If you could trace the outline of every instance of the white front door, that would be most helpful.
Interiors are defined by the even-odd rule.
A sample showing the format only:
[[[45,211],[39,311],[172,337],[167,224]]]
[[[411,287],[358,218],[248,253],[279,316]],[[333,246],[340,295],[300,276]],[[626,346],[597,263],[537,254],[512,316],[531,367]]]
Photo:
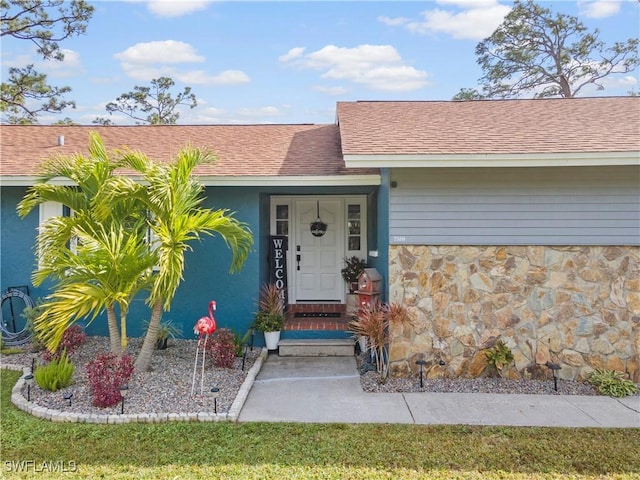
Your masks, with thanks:
[[[344,292],[344,284],[340,272],[343,263],[345,243],[344,220],[344,202],[340,199],[329,199],[316,198],[312,199],[295,199],[296,224],[295,245],[290,245],[294,274],[296,301],[342,301]],[[320,237],[312,235],[310,225],[319,217],[327,226],[326,233]]]

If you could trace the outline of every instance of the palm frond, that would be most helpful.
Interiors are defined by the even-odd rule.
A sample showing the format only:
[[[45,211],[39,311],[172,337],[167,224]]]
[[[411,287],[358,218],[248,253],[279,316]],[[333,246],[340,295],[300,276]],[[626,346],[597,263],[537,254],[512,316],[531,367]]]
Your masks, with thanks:
[[[46,301],[41,305],[42,313],[34,322],[34,329],[37,337],[42,340],[50,351],[55,351],[66,329],[76,321],[86,319],[90,324],[105,307],[105,301],[98,287],[92,284],[85,283],[80,285],[75,284],[57,287],[54,294],[47,296]]]

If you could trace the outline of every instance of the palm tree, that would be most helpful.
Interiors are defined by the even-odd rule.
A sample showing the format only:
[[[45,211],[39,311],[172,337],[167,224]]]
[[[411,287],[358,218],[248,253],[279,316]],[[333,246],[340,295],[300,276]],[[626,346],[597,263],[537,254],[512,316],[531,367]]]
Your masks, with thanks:
[[[110,349],[119,354],[127,347],[126,318],[130,302],[137,292],[150,285],[150,272],[155,259],[144,242],[146,222],[137,212],[145,212],[143,205],[136,206],[134,198],[121,198],[106,205],[108,193],[123,186],[129,180],[112,174],[118,164],[111,160],[100,137],[93,132],[90,136],[89,150],[90,156],[55,156],[44,165],[43,173],[18,206],[18,213],[22,218],[42,202],[53,201],[70,207],[74,215],[53,217],[42,225],[38,235],[39,265],[33,275],[33,283],[38,286],[49,277],[56,282],[53,293],[46,298],[42,313],[34,323],[36,332],[50,350],[56,348],[66,328],[76,321],[86,317],[93,321],[101,311],[106,310],[110,339]],[[66,178],[73,186],[50,183],[56,177]],[[116,304],[120,311],[120,333],[115,308]]]
[[[112,351],[120,353],[126,348],[126,317],[131,300],[142,289],[149,290],[148,304],[153,308],[148,329],[136,363],[136,371],[148,370],[163,311],[168,310],[183,276],[185,252],[191,249],[190,242],[199,239],[201,235],[220,235],[232,251],[231,271],[239,271],[253,246],[253,237],[248,227],[235,219],[225,210],[210,210],[201,207],[204,187],[191,176],[193,169],[200,164],[212,162],[215,157],[208,151],[187,147],[181,150],[172,164],[153,163],[141,152],[116,152],[118,160],[111,160],[101,138],[93,132],[89,146],[90,156],[55,157],[45,165],[44,173],[19,204],[17,213],[24,218],[35,206],[47,201],[55,201],[70,207],[75,215],[54,217],[43,225],[39,233],[40,265],[33,275],[34,283],[38,285],[48,278],[57,280],[56,288],[43,305],[43,312],[36,321],[36,330],[51,350],[56,348],[65,330],[71,323],[88,316],[92,322],[102,310],[106,310]],[[146,186],[113,171],[120,166],[132,168],[142,174]],[[53,185],[50,180],[57,177],[67,178],[74,186]],[[148,228],[154,233],[155,241],[147,242]],[[120,333],[115,312],[116,304],[120,311]],[[76,249],[69,246],[73,238],[79,240]]]
[[[162,164],[152,162],[141,152],[129,152],[124,155],[122,161],[124,165],[142,174],[145,185],[129,184],[127,189],[113,191],[112,195],[122,195],[139,200],[145,204],[150,213],[147,218],[155,239],[152,246],[157,259],[156,271],[148,300],[152,308],[152,314],[142,347],[135,365],[137,371],[148,370],[156,341],[162,313],[169,310],[176,291],[183,278],[185,252],[191,249],[190,243],[204,235],[220,235],[232,252],[231,272],[236,272],[241,268],[253,246],[253,236],[247,225],[237,220],[225,209],[211,210],[202,207],[204,188],[191,174],[198,165],[214,162],[215,157],[210,151],[187,146],[180,151],[172,163]]]

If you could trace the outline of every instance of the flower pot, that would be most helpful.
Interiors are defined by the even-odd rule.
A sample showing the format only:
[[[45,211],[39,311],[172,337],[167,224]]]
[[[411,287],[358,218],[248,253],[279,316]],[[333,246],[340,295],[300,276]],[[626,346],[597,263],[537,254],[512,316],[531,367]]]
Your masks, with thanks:
[[[353,316],[357,315],[358,311],[359,304],[358,299],[358,295],[356,294],[347,294],[346,299],[346,314],[352,316]]]
[[[365,336],[360,336],[358,337],[358,341],[359,347],[361,352],[364,353],[367,351],[367,337]]]
[[[273,332],[264,332],[265,341],[267,349],[270,350],[274,350],[278,348],[278,345],[280,338],[281,331],[275,331]]]

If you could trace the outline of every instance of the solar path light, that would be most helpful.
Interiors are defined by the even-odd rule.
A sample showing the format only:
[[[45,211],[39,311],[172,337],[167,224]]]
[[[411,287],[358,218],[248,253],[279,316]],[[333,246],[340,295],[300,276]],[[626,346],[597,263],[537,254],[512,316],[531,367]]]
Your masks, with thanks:
[[[420,379],[420,388],[423,388],[423,368],[427,363],[427,361],[423,359],[420,359],[415,362],[419,367]]]
[[[128,392],[129,388],[127,384],[124,384],[120,386],[120,393],[122,398],[121,405],[121,414],[125,413],[124,412],[124,408],[125,398]]]
[[[211,392],[213,396],[214,400],[214,413],[218,414],[217,413],[217,399],[219,395],[219,388],[214,386],[214,387],[211,388]]]
[[[31,400],[30,396],[31,388],[31,387],[34,383],[34,376],[35,375],[31,374],[24,377],[25,381],[27,385],[27,401],[30,402]]]

